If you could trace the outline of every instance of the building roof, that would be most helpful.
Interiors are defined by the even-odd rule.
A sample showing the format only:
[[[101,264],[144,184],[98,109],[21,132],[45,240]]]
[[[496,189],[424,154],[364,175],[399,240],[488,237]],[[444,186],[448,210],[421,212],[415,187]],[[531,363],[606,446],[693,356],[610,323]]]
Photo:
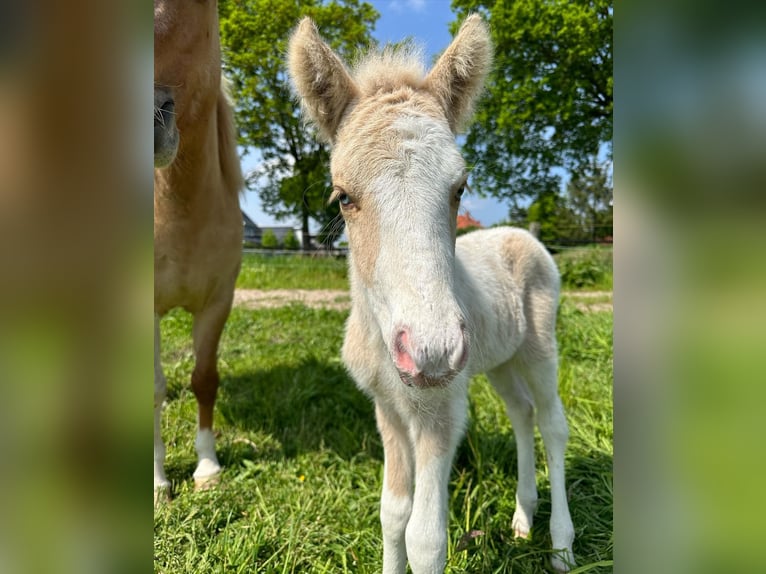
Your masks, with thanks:
[[[469,211],[467,211],[463,214],[459,214],[457,217],[457,229],[462,229],[472,227],[478,227],[480,228],[484,226],[478,221],[471,216]]]
[[[243,221],[244,225],[249,225],[253,227],[258,228],[259,227],[242,209],[241,212],[243,217]]]

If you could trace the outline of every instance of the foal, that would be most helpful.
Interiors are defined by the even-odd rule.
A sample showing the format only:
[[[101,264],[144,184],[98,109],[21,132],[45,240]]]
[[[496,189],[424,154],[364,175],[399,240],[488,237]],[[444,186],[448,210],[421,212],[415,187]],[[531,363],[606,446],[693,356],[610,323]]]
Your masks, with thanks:
[[[349,266],[352,302],[342,354],[347,367],[361,389],[372,396],[385,454],[385,476],[381,502],[384,574],[403,574],[408,560],[414,574],[444,572],[447,546],[447,488],[451,463],[466,422],[469,376],[485,371],[504,400],[516,434],[519,478],[512,528],[516,536],[528,537],[537,500],[533,431],[535,407],[547,452],[552,498],[551,534],[554,550],[552,565],[564,572],[574,563],[572,549],[574,533],[566,498],[563,456],[569,431],[557,390],[557,346],[554,332],[560,280],[554,263],[541,244],[524,231],[506,227],[473,233],[456,240],[456,216],[467,175],[454,136],[471,115],[472,106],[481,89],[492,58],[488,28],[478,16],[470,16],[429,74],[425,74],[419,57],[410,50],[387,50],[363,60],[353,74],[322,40],[311,20],[304,19],[291,37],[289,52],[289,71],[305,112],[332,146],[331,167],[334,191],[346,223],[350,246]]]
[[[221,82],[217,3],[213,1],[154,0],[154,130],[155,152],[154,189],[154,271],[155,339],[154,446],[154,477],[155,499],[170,487],[164,472],[165,447],[161,437],[161,408],[166,395],[166,383],[160,360],[159,319],[173,307],[182,307],[193,314],[193,341],[195,361],[191,384],[198,402],[198,430],[195,444],[199,461],[194,474],[196,486],[203,486],[216,480],[221,469],[216,456],[212,428],[214,404],[219,380],[216,363],[219,340],[232,303],[235,282],[240,267],[242,243],[242,218],[239,206],[239,193],[243,184],[231,108]]]

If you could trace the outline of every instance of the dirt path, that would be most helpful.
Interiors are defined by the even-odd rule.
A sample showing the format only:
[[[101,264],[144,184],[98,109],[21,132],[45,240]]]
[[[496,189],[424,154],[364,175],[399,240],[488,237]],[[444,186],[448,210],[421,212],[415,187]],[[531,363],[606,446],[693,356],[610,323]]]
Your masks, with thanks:
[[[348,291],[342,290],[313,290],[293,289],[271,290],[237,289],[235,292],[234,305],[251,309],[280,307],[294,303],[300,303],[313,308],[322,308],[336,310],[346,310],[350,308],[350,295]],[[596,312],[612,310],[612,292],[606,291],[566,291],[562,293],[562,297],[570,300],[580,309],[587,312]]]
[[[270,290],[236,289],[234,299],[234,305],[252,309],[263,308],[271,308],[285,306],[291,303],[300,303],[313,308],[323,308],[337,310],[345,310],[350,308],[350,295],[348,291],[342,290],[314,290],[292,289]]]
[[[562,299],[570,300],[579,309],[585,312],[600,312],[613,310],[613,293],[610,291],[564,291],[561,293]]]

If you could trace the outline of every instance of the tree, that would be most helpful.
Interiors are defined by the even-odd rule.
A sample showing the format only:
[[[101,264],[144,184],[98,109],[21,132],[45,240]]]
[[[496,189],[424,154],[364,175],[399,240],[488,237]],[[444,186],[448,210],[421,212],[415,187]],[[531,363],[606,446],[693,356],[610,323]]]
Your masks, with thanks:
[[[601,164],[594,160],[588,164],[579,172],[573,175],[567,186],[567,199],[570,207],[583,231],[586,238],[594,242],[613,235],[613,190],[610,179],[607,165]]]
[[[261,239],[261,247],[265,249],[276,249],[279,247],[279,243],[274,231],[270,229],[266,229],[263,233]]]
[[[300,244],[293,230],[289,230],[286,234],[283,240],[283,245],[285,249],[292,250],[296,250],[300,248]]]
[[[371,5],[360,0],[336,0],[326,3],[321,0],[220,0],[219,5],[222,50],[227,75],[231,80],[240,145],[248,151],[257,150],[263,158],[260,167],[245,176],[248,187],[258,192],[265,212],[279,219],[295,217],[300,220],[304,246],[309,247],[309,220],[313,219],[324,225],[339,213],[337,204],[327,207],[331,184],[329,174],[329,150],[306,127],[289,87],[284,59],[290,33],[301,17],[310,16],[318,25],[324,38],[345,57],[351,56],[358,48],[370,45],[370,30],[379,16]]]
[[[503,2],[492,0],[453,0],[452,5],[458,15],[454,29],[469,11],[481,12],[489,21],[495,46],[495,63],[487,83],[486,94],[477,108],[476,120],[467,135],[464,147],[467,162],[473,166],[472,175],[477,187],[496,197],[509,199],[513,205],[526,198],[539,199],[531,190],[555,173],[580,171],[605,147],[611,159],[613,78],[612,71],[612,0],[510,0]]]

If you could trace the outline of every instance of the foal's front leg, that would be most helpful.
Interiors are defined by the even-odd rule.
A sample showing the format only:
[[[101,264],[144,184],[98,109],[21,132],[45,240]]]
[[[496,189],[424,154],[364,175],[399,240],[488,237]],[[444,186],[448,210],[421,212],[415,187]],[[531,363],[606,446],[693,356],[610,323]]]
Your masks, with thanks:
[[[451,467],[456,448],[463,431],[466,414],[466,397],[454,397],[437,412],[431,412],[411,424],[411,439],[414,445],[416,470],[415,481],[415,492],[412,513],[406,531],[407,552],[413,574],[442,574],[445,568],[447,549],[448,484]]]
[[[384,449],[384,480],[381,499],[380,516],[383,538],[383,574],[405,574],[407,559],[405,544],[405,531],[412,509],[413,471],[413,455],[406,426],[396,412],[384,403],[376,401],[376,418]]]

